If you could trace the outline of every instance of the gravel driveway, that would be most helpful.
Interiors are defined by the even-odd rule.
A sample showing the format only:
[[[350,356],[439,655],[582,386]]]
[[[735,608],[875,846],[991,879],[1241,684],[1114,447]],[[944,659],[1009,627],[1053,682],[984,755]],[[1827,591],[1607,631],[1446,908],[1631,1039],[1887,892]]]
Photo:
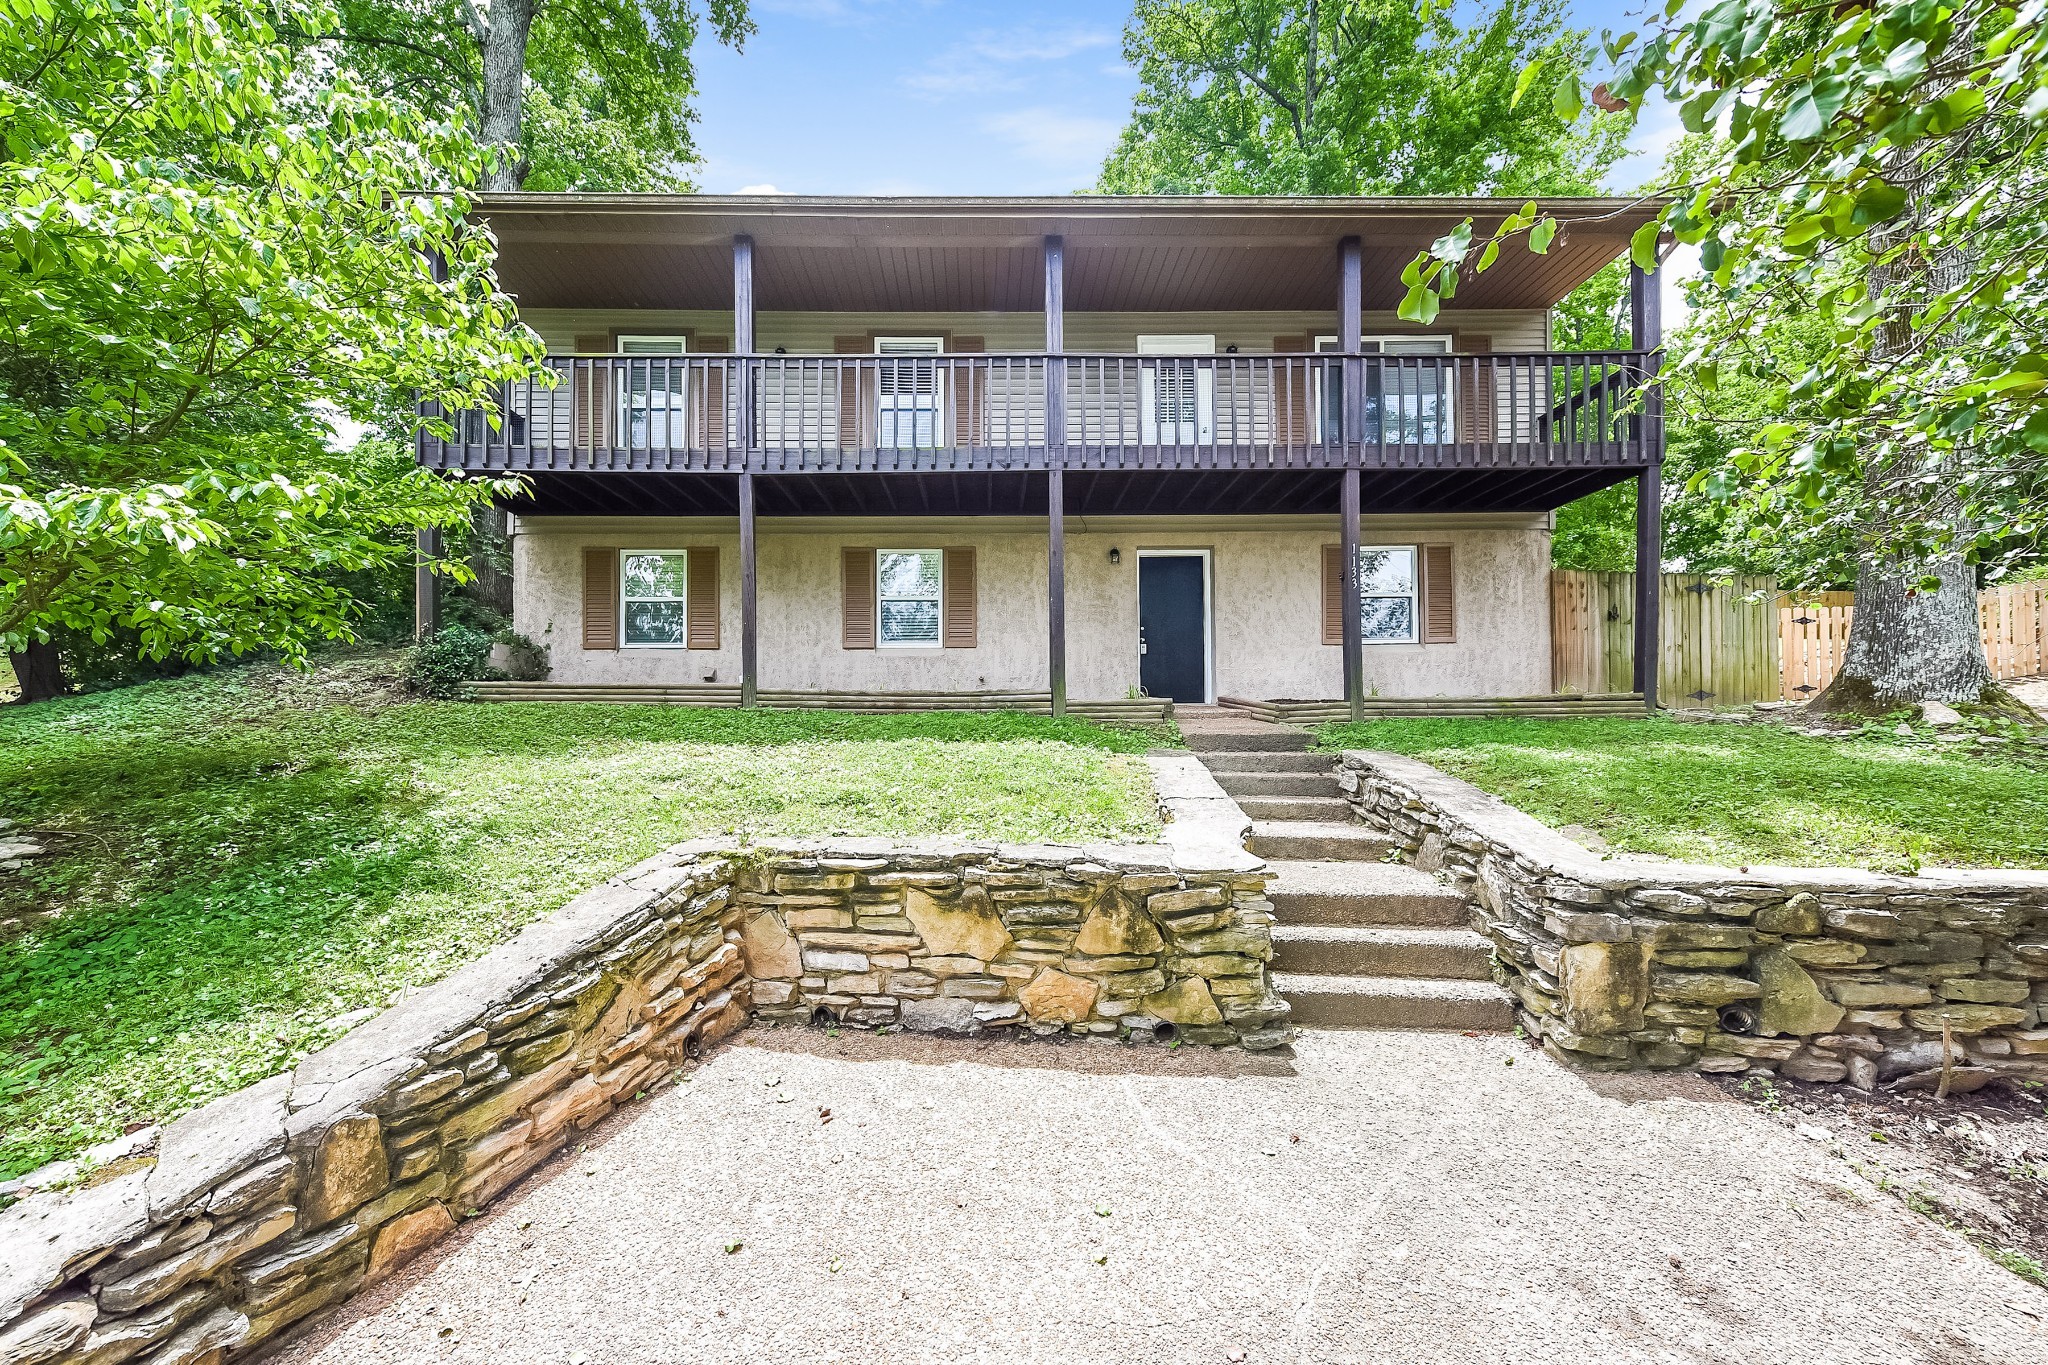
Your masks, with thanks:
[[[1695,1078],[1578,1076],[1505,1037],[1381,1032],[1307,1034],[1291,1058],[1144,1047],[936,1040],[758,1030],[709,1057],[689,1081],[629,1110],[390,1281],[360,1296],[279,1358],[294,1365],[456,1361],[548,1365],[723,1361],[999,1361],[1800,1362],[2039,1362],[2048,1347],[2048,1295],[1990,1263],[1955,1236],[1862,1183],[1845,1161]]]

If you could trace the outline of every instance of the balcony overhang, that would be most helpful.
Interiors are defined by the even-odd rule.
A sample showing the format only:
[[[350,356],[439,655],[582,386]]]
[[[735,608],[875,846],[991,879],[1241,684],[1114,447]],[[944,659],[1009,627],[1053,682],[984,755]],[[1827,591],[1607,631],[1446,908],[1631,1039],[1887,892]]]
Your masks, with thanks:
[[[1044,301],[1043,241],[1064,237],[1066,309],[1073,312],[1320,311],[1334,309],[1337,241],[1353,235],[1361,240],[1364,310],[1392,311],[1403,293],[1399,273],[1416,254],[1469,217],[1483,234],[1526,201],[1462,198],[1103,196],[985,198],[738,196],[519,193],[479,195],[477,214],[499,237],[499,278],[524,308],[731,309],[734,236],[754,238],[755,308],[765,311],[1039,311]],[[1564,224],[1545,256],[1514,246],[1487,273],[1466,280],[1447,312],[1548,308],[1625,251],[1632,233],[1659,210],[1662,201],[1637,197],[1540,200]]]

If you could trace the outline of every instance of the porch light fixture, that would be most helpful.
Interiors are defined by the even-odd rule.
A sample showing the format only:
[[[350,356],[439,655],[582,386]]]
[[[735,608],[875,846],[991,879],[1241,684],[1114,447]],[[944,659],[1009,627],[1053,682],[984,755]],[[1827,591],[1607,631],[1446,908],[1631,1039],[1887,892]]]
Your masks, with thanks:
[[[1225,348],[1225,353],[1234,355],[1238,353],[1239,349],[1238,345],[1234,344],[1228,344]]]
[[[1113,565],[1118,565],[1121,561],[1120,548],[1112,547],[1108,553],[1109,562]]]
[[[774,354],[779,355],[787,355],[787,347],[778,345],[778,346],[774,348]]]

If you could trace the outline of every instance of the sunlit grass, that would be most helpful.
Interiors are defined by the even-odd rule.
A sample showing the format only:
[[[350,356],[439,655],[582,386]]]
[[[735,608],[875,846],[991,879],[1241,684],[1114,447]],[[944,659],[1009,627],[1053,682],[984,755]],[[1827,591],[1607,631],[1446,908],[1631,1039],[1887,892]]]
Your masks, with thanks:
[[[52,854],[0,879],[0,1177],[16,1174],[143,1121],[157,1121],[282,1068],[342,1031],[338,1016],[382,1005],[446,973],[616,870],[681,839],[708,834],[954,836],[1022,841],[1144,839],[1158,830],[1148,775],[1136,753],[1172,735],[1006,713],[881,716],[580,705],[383,704],[371,673],[389,664],[363,659],[301,679],[253,668],[0,711],[0,813],[45,834]]]
[[[1838,864],[1894,871],[1926,865],[2048,867],[2048,764],[2036,747],[1979,754],[1919,732],[1908,738],[1874,728],[1852,738],[1821,739],[1760,725],[1707,725],[1658,719],[1598,718],[1579,720],[1450,719],[1392,720],[1323,728],[1324,747],[1385,749],[1410,754],[1492,792],[1549,824],[1591,827],[1616,850],[1719,863]]]

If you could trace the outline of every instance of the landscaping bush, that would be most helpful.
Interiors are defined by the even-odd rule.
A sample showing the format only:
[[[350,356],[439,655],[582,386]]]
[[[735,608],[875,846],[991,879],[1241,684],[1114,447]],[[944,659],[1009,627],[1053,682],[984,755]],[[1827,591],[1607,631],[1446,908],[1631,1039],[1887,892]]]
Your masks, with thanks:
[[[491,636],[460,624],[448,624],[412,651],[406,669],[406,680],[411,690],[421,696],[444,699],[458,697],[466,684],[491,676],[490,656],[493,640]]]

